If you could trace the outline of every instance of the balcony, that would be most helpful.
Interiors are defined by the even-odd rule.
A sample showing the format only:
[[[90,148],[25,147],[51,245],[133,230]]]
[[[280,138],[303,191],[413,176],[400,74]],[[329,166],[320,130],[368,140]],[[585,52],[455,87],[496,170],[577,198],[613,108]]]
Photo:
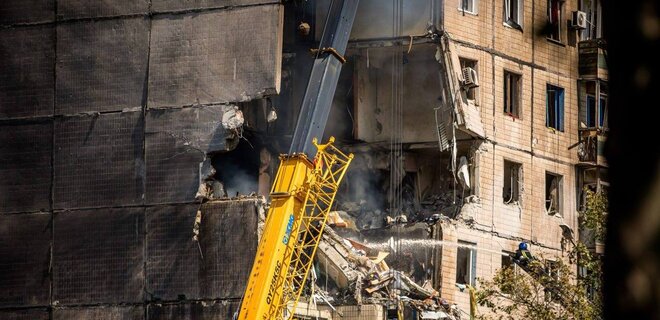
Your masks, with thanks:
[[[584,79],[598,79],[607,81],[608,77],[608,70],[606,60],[606,43],[604,39],[596,39],[594,40],[587,40],[579,42],[578,46],[579,60],[578,68],[580,77]]]
[[[580,141],[577,146],[577,152],[580,164],[602,166],[607,166],[607,164],[604,153],[604,148],[606,137],[605,132],[601,129],[581,129],[579,133],[580,135]]]

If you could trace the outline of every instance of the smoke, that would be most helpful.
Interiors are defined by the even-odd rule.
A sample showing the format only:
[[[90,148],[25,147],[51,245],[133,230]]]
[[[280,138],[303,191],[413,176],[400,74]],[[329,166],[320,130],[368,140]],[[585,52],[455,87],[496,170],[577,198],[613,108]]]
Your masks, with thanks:
[[[222,183],[226,192],[229,197],[234,197],[238,195],[247,195],[258,192],[258,180],[260,159],[259,158],[259,147],[255,145],[251,145],[245,141],[241,141],[237,147],[233,151],[225,153],[219,153],[211,155],[212,160],[212,164],[216,172],[214,179]]]

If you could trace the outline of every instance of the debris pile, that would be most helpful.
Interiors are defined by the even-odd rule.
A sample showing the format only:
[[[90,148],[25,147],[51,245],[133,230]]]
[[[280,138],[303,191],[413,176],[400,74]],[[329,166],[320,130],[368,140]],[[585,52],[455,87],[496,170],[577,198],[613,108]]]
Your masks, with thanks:
[[[456,218],[464,207],[464,203],[470,203],[477,200],[470,196],[463,198],[461,194],[454,195],[452,191],[443,193],[427,195],[422,201],[413,201],[406,207],[407,209],[392,213],[388,210],[370,209],[365,201],[357,202],[352,202],[346,201],[340,203],[340,210],[336,212],[346,223],[348,228],[356,230],[364,230],[385,228],[393,225],[420,222],[429,222],[439,215],[451,218]]]
[[[460,314],[458,308],[439,297],[439,293],[433,288],[428,280],[422,285],[417,283],[408,275],[401,271],[391,269],[384,260],[390,253],[373,249],[359,242],[341,237],[330,227],[326,227],[317,251],[317,265],[316,272],[320,274],[315,290],[318,302],[339,305],[354,304],[358,305],[367,304],[396,305],[400,302],[407,306],[427,315],[431,319],[460,319]],[[327,291],[320,288],[323,281]],[[337,220],[338,214],[334,214],[332,219]]]

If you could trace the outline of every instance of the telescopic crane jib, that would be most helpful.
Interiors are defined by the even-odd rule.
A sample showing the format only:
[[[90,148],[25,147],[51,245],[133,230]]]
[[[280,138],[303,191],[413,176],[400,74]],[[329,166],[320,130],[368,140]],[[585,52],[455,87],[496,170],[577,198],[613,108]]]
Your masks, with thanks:
[[[271,203],[266,222],[239,311],[238,320],[269,319],[289,319],[293,314],[304,285],[338,188],[353,157],[343,153],[334,146],[332,137],[325,145],[317,142],[323,135],[342,65],[346,61],[344,56],[359,0],[333,0],[330,5],[322,37],[318,49],[314,50],[315,58],[289,153],[280,157],[281,162],[270,195]]]

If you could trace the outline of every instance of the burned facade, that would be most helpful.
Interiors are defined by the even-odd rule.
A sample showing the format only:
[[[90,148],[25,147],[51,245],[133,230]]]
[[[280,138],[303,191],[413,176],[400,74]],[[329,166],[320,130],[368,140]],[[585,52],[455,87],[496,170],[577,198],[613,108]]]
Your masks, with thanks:
[[[310,52],[319,42],[330,1],[243,1],[113,0],[92,4],[61,0],[33,1],[4,1],[0,6],[0,202],[0,318],[21,319],[195,319],[199,317],[230,319],[240,301],[257,243],[267,197],[278,166],[277,154],[288,152],[312,62]],[[438,319],[469,313],[468,285],[474,286],[511,262],[506,258],[522,240],[548,256],[563,257],[566,234],[576,233],[583,188],[607,189],[607,168],[601,149],[607,133],[607,75],[599,0],[534,1],[510,0],[394,1],[361,0],[336,90],[324,139],[334,135],[340,148],[356,155],[342,186],[314,267],[316,295],[305,296],[308,316],[380,319],[390,316],[401,300],[410,301],[405,316]],[[374,270],[383,277],[368,280]]]

